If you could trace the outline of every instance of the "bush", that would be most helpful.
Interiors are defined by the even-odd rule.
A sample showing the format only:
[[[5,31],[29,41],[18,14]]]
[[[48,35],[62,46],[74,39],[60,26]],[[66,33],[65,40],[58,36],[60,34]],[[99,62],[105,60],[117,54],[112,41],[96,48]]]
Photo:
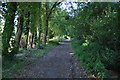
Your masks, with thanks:
[[[80,61],[82,65],[86,68],[87,72],[93,74],[97,76],[104,77],[105,77],[105,74],[107,70],[105,68],[104,64],[102,62],[101,54],[103,53],[101,53],[104,48],[100,45],[96,43],[89,43],[86,39],[85,41],[81,40],[83,41],[76,41],[72,42],[73,48],[74,46],[74,50],[76,54],[76,55]]]
[[[53,40],[49,41],[49,45],[50,44],[58,45],[59,43],[59,41]]]
[[[74,41],[73,40],[72,44],[75,54],[75,55],[80,61],[82,65],[86,68],[87,72],[93,74],[97,76],[104,77],[110,76],[106,73],[108,73],[108,69],[117,71],[119,72],[120,70],[118,70],[120,66],[119,61],[120,63],[120,53],[119,51],[115,51],[108,48],[99,44],[96,42],[88,42],[87,40],[83,40],[77,41],[78,40]]]
[[[58,38],[56,39],[50,40],[49,43],[52,44],[58,45],[60,41],[61,42],[65,39],[63,38]]]
[[[47,46],[44,44],[39,44],[38,47],[38,49],[43,49]]]
[[[75,49],[76,48],[84,43],[86,41],[83,39],[81,40],[74,40],[72,41],[72,45]]]
[[[106,68],[114,70],[118,72],[120,72],[119,67],[120,69],[120,63],[119,65],[120,59],[120,52],[118,50],[118,52],[111,50],[107,48],[104,52],[106,57],[106,61],[104,61],[104,63],[106,67]]]

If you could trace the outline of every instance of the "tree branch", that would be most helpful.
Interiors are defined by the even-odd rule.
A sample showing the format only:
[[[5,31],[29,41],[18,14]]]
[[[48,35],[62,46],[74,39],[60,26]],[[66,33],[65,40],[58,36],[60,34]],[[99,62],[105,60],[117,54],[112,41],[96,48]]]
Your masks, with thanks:
[[[56,9],[56,6],[60,4],[63,0],[60,2],[55,2],[55,3],[50,10],[50,11],[47,16],[49,18],[52,13],[54,9],[55,7]]]

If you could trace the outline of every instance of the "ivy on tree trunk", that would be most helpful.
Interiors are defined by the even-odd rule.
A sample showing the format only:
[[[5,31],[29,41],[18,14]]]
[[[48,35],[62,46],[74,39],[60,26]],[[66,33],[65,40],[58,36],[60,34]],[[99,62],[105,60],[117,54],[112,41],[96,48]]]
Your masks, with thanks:
[[[15,40],[15,45],[11,53],[13,54],[13,55],[18,53],[19,49],[20,43],[21,38],[23,29],[23,19],[24,21],[23,15],[20,15],[19,20],[19,22],[16,35]]]
[[[2,52],[3,56],[7,56],[12,54],[9,54],[10,49],[11,50],[10,44],[10,40],[13,33],[14,27],[15,11],[16,13],[17,7],[17,3],[15,2],[11,2],[7,4],[7,10],[5,14],[6,14],[5,17],[5,25],[2,36],[2,45],[3,43]]]

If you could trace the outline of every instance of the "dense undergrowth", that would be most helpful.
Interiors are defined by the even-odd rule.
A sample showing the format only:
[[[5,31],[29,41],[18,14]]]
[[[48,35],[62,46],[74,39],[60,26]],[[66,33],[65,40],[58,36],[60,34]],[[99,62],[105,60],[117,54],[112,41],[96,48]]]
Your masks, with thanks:
[[[90,42],[87,40],[73,40],[72,45],[75,53],[75,57],[76,55],[79,61],[80,59],[81,64],[86,68],[86,70],[88,73],[89,74],[95,75],[95,77],[107,78],[105,77],[109,78],[111,77],[110,74],[111,74],[111,70],[117,71],[119,69],[120,65],[120,64],[118,64],[120,59],[120,55],[119,52],[116,52],[108,48],[101,45],[96,42]]]

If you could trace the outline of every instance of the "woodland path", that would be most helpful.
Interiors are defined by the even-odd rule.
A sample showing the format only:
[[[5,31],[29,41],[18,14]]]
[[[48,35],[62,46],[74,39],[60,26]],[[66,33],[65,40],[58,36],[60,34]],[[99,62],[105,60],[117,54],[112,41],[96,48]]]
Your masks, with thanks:
[[[42,57],[38,59],[36,63],[34,64],[36,65],[31,66],[26,70],[20,74],[13,77],[18,78],[87,78],[87,75],[84,70],[80,65],[76,58],[72,56],[74,55],[70,54],[71,49],[72,49],[70,45],[70,43],[66,42],[61,42],[61,44],[56,47],[49,52],[49,53]]]

